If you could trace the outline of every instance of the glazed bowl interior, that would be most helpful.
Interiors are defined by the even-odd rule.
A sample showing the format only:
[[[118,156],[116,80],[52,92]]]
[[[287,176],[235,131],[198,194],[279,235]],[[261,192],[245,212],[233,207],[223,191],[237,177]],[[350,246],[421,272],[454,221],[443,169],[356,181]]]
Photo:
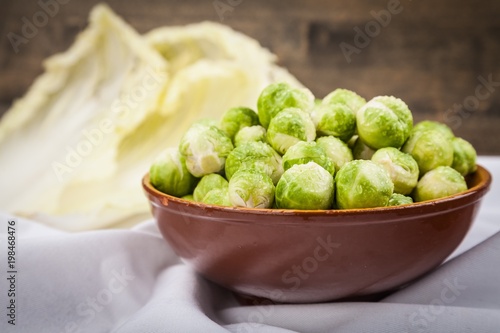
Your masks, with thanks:
[[[164,238],[182,259],[204,277],[240,294],[266,298],[278,302],[321,302],[380,293],[393,290],[417,278],[436,267],[460,244],[470,227],[479,208],[481,200],[488,190],[491,183],[491,176],[487,170],[478,165],[478,170],[467,177],[469,190],[446,198],[400,206],[349,210],[295,210],[257,209],[215,206],[185,200],[161,193],[150,185],[148,174],[143,179],[143,188],[150,202],[153,215]]]

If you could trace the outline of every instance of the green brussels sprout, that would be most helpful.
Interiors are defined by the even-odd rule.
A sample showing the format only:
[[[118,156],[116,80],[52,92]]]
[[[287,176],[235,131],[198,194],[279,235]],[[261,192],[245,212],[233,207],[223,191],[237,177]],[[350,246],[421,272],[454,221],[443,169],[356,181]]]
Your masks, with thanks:
[[[189,195],[182,196],[182,199],[190,201],[195,201],[194,198],[195,197],[191,194],[187,194]]]
[[[322,104],[322,105],[314,107],[311,113],[311,117],[316,127],[317,136],[332,136],[340,138],[342,141],[346,142],[354,135],[356,128],[356,117],[352,111],[348,106],[341,104]]]
[[[448,166],[439,166],[425,174],[419,181],[413,193],[413,197],[415,201],[419,202],[421,201],[432,200],[456,194],[467,190],[467,185],[463,176],[456,170]]]
[[[373,149],[364,143],[362,139],[358,137],[352,149],[353,158],[356,160],[370,160],[375,152],[376,150]]]
[[[415,132],[413,130],[410,137],[401,150],[406,153],[411,155],[418,164],[420,177],[429,171],[439,166],[451,166],[453,161],[453,147],[452,140],[447,137],[442,131],[436,130],[420,130]]]
[[[308,114],[296,108],[288,108],[283,110],[272,119],[269,125],[266,138],[270,145],[279,153],[283,155],[288,149],[290,147],[300,141],[313,141],[316,136],[316,130],[313,122]]]
[[[186,165],[190,173],[197,177],[201,177],[205,175],[223,170],[226,158],[233,148],[231,140],[225,133],[215,126],[201,123],[194,123],[187,131],[182,138],[179,146],[179,150],[186,160]]]
[[[332,136],[324,136],[326,137],[321,137],[316,140],[318,146],[323,148],[325,152],[328,157],[332,162],[334,166],[337,172],[345,163],[350,162],[353,158],[352,152],[349,148],[346,143],[339,139]]]
[[[306,112],[310,111],[314,105],[314,95],[307,89],[292,88],[288,83],[281,82],[271,84],[264,89],[260,95],[257,102],[258,114],[260,124],[267,129],[272,119],[283,110],[291,107],[300,109]]]
[[[454,135],[451,129],[446,125],[436,121],[426,120],[418,123],[413,127],[412,133],[419,132],[419,131],[436,130],[441,132],[450,139],[454,139]]]
[[[327,105],[336,104],[341,104],[345,105],[350,108],[355,115],[359,109],[366,103],[365,99],[354,92],[346,89],[341,89],[339,88],[330,93],[323,99],[322,103]]]
[[[213,205],[224,206],[232,206],[230,201],[229,198],[229,192],[228,187],[224,188],[220,188],[214,189],[208,192],[200,202],[207,204]]]
[[[380,207],[387,206],[393,193],[394,186],[388,173],[383,167],[370,160],[355,160],[345,164],[337,173],[335,178],[336,186],[336,204],[339,209],[364,208]]]
[[[374,153],[371,159],[372,161],[381,165],[389,174],[394,185],[394,192],[405,195],[410,194],[418,182],[419,172],[418,164],[412,156],[392,147],[386,147],[378,150]]]
[[[400,205],[409,204],[413,203],[413,199],[409,196],[406,196],[402,194],[397,193],[393,193],[389,200],[388,206],[396,206]]]
[[[310,162],[306,164],[296,164],[284,172],[276,187],[276,207],[279,209],[292,209],[307,210],[328,209],[332,206],[335,188],[333,176],[321,166],[314,162]]]
[[[453,138],[452,143],[454,149],[454,153],[453,158],[452,167],[464,176],[477,170],[476,161],[477,156],[476,151],[472,145],[467,141],[461,138]]]
[[[226,111],[222,118],[220,123],[220,127],[228,136],[232,140],[234,140],[235,134],[243,128],[251,126],[259,125],[259,121],[258,116],[256,112],[249,108],[243,107],[235,107]]]
[[[197,179],[188,171],[184,157],[173,147],[162,152],[152,164],[149,173],[150,181],[154,188],[164,193],[178,197],[181,197],[190,193],[196,183]]]
[[[262,142],[248,142],[236,147],[229,155],[226,161],[225,172],[227,179],[230,180],[235,173],[240,169],[253,169],[262,171],[272,178],[274,184],[276,184],[283,173],[282,157],[267,144]]]
[[[202,202],[207,193],[215,189],[223,189],[228,187],[228,182],[225,178],[218,174],[210,174],[202,177],[201,179],[195,188],[193,192],[193,197],[194,201]]]
[[[406,104],[400,99],[390,96],[378,96],[371,100],[358,110],[356,117],[358,135],[362,138],[363,142],[373,149],[377,149],[387,147],[391,147],[400,148],[408,138],[412,129],[413,121],[411,112]]]
[[[271,178],[266,173],[254,169],[238,170],[231,178],[229,182],[229,199],[232,205],[237,207],[258,208],[269,208],[273,206],[275,191],[275,187]]]
[[[282,160],[283,166],[285,171],[289,169],[294,165],[299,164],[305,164],[309,162],[315,162],[326,170],[334,176],[335,171],[335,167],[323,148],[313,141],[311,142],[300,141],[294,145],[289,148],[287,152],[283,155]]]
[[[234,143],[235,147],[242,145],[243,143],[255,141],[256,142],[267,142],[266,137],[266,129],[259,125],[255,125],[257,126],[244,127],[235,135],[234,139]]]

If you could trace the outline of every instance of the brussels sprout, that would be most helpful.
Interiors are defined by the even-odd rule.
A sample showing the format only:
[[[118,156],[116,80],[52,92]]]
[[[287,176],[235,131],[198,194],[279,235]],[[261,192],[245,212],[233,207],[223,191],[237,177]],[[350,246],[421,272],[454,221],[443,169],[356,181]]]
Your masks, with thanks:
[[[418,202],[423,201],[437,199],[459,193],[467,190],[467,185],[463,176],[459,172],[452,168],[447,166],[440,166],[426,173],[419,181],[414,191],[413,196],[414,200]]]
[[[243,107],[236,107],[228,110],[226,112],[223,116],[220,123],[220,127],[233,141],[237,132],[243,128],[250,126],[259,125],[259,121],[258,116],[256,112],[249,108]]]
[[[226,158],[233,148],[231,140],[225,133],[215,126],[201,123],[194,123],[187,131],[182,138],[179,146],[179,150],[186,160],[186,166],[191,174],[198,177],[223,170]]]
[[[239,170],[232,176],[229,182],[229,200],[233,206],[252,208],[271,208],[274,202],[275,188],[273,181],[266,173],[253,169],[248,169],[246,170]]]
[[[436,130],[420,130],[415,132],[413,130],[410,137],[401,150],[406,153],[411,155],[417,162],[419,169],[419,175],[421,176],[433,169],[439,166],[451,166],[453,161],[453,148],[452,141],[444,134],[440,131]]]
[[[228,206],[232,206],[229,200],[228,187],[228,182],[225,178],[218,174],[210,174],[204,176],[199,182],[194,190],[193,195],[193,200],[195,201],[213,205]]]
[[[373,149],[364,143],[362,139],[358,137],[352,149],[353,158],[357,160],[370,160],[375,152],[376,150]]]
[[[259,121],[262,126],[267,129],[272,119],[279,113],[286,108],[295,107],[293,108],[298,108],[306,112],[310,111],[314,105],[314,95],[307,89],[292,88],[288,83],[280,82],[282,83],[275,83],[271,84],[264,89],[258,99],[257,104]]]
[[[190,194],[197,180],[187,169],[184,157],[173,147],[162,152],[153,163],[150,168],[150,181],[153,186],[160,191],[167,194],[179,197]]]
[[[346,163],[353,159],[352,153],[347,144],[339,139],[332,136],[327,136],[316,139],[317,145],[323,148],[325,152],[328,157],[332,162],[334,166],[336,171],[337,171]]]
[[[296,164],[284,172],[276,187],[276,207],[280,209],[293,209],[306,210],[327,209],[331,208],[335,189],[333,176],[321,166],[314,162],[310,162],[306,164]]]
[[[454,149],[454,153],[453,158],[452,167],[464,176],[477,170],[476,159],[477,155],[475,149],[470,143],[465,140],[461,138],[453,138],[452,143]]]
[[[191,194],[187,194],[189,195],[182,196],[182,199],[190,201],[195,201],[194,198],[195,197]]]
[[[274,184],[277,183],[283,172],[282,157],[267,144],[262,142],[248,142],[236,147],[229,155],[226,161],[225,171],[227,179],[231,179],[233,174],[234,174],[240,169],[253,169],[262,171],[272,178]]]
[[[413,199],[411,197],[407,196],[397,193],[393,193],[393,194],[389,200],[388,206],[396,206],[400,205],[409,204],[413,203]]]
[[[269,125],[266,138],[269,143],[275,150],[281,154],[286,153],[287,149],[300,141],[313,141],[316,136],[315,126],[308,113],[306,113],[296,108],[287,108],[282,111],[272,119]]]
[[[234,143],[235,147],[242,145],[243,143],[255,141],[256,142],[267,142],[266,137],[266,132],[265,128],[259,125],[255,125],[257,126],[244,127],[235,135],[234,139]]]
[[[313,141],[309,142],[300,141],[296,144],[290,147],[287,152],[283,155],[282,160],[283,166],[285,171],[289,169],[294,165],[299,164],[305,164],[309,162],[315,162],[326,170],[334,176],[335,171],[335,167],[323,148]]]
[[[371,100],[358,110],[356,117],[358,135],[362,138],[363,142],[373,149],[377,149],[385,147],[391,147],[400,148],[405,142],[409,136],[412,129],[413,120],[411,112],[406,104],[400,99],[390,96],[378,96]]]
[[[323,99],[322,103],[327,105],[336,104],[341,104],[345,105],[350,108],[355,115],[359,109],[366,103],[365,99],[354,92],[346,89],[337,89],[330,93]]]
[[[229,198],[229,194],[228,187],[224,188],[222,188],[214,189],[208,192],[200,202],[207,204],[213,205],[224,206],[232,206],[230,201]]]
[[[413,127],[412,133],[415,133],[420,131],[435,130],[439,131],[443,134],[450,139],[454,139],[454,135],[451,129],[446,125],[442,123],[435,121],[426,120],[418,123]]]
[[[311,117],[316,127],[317,136],[332,136],[340,138],[342,141],[346,142],[354,135],[356,127],[356,118],[353,112],[348,106],[341,104],[322,104],[322,105],[314,107],[311,113]]]
[[[207,194],[209,192],[215,189],[223,189],[228,187],[228,182],[225,178],[218,174],[210,174],[202,177],[197,185],[194,190],[193,195],[194,200],[199,202],[203,201],[203,199]]]
[[[413,189],[417,184],[419,176],[419,170],[418,165],[412,156],[392,147],[378,149],[371,158],[372,161],[381,165],[389,174],[394,185],[394,192],[405,195],[410,194]]]
[[[390,198],[393,193],[394,186],[389,175],[385,169],[380,165],[368,160],[354,160],[344,165],[337,173],[335,178],[336,186],[336,204],[339,209],[362,208],[367,208],[387,206]]]

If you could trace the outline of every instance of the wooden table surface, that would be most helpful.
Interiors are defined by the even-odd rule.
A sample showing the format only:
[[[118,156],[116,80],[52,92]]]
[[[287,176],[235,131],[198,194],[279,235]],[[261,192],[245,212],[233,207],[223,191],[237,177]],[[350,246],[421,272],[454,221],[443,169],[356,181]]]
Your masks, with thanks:
[[[142,34],[161,25],[179,25],[207,20],[224,23],[254,38],[279,56],[280,64],[287,68],[319,97],[338,87],[352,89],[367,98],[388,94],[400,97],[409,105],[417,121],[428,119],[447,121],[457,135],[469,140],[481,154],[500,154],[500,141],[497,136],[500,131],[500,0],[467,1],[451,0],[434,1],[402,0],[351,1],[303,0],[275,1],[265,0],[157,0],[127,1],[109,0],[108,4]],[[38,1],[18,0],[1,0],[0,24],[0,114],[6,110],[14,99],[22,96],[34,79],[42,70],[41,63],[44,58],[67,49],[79,31],[85,28],[89,10],[99,1],[61,0],[56,12],[28,43],[20,45],[17,54],[7,36],[11,32],[22,35],[23,17],[31,22],[34,15],[42,9]],[[368,27],[368,40],[356,39],[357,31],[365,32]],[[376,15],[386,19],[382,25],[375,20]],[[44,3],[53,3],[57,0],[40,0]],[[382,13],[390,13],[390,20]],[[219,6],[219,14],[214,5]]]

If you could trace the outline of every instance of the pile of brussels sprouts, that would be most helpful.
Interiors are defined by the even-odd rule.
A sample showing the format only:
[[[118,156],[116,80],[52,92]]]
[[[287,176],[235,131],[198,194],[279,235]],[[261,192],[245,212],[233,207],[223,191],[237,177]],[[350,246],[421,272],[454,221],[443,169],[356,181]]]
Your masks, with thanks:
[[[467,190],[464,176],[476,170],[476,152],[470,143],[455,136],[447,125],[432,121],[424,121],[414,126],[411,112],[403,100],[390,96],[379,96],[368,101],[351,91],[343,89],[334,90],[322,100],[315,99],[310,90],[294,88],[285,83],[274,83],[265,88],[258,99],[257,112],[245,107],[233,107],[225,113],[220,122],[205,120],[194,123],[184,135],[178,148],[172,148],[163,152],[150,168],[150,181],[156,189],[170,195],[213,205],[255,208],[299,209],[304,210],[367,208],[399,205],[440,198]]]

